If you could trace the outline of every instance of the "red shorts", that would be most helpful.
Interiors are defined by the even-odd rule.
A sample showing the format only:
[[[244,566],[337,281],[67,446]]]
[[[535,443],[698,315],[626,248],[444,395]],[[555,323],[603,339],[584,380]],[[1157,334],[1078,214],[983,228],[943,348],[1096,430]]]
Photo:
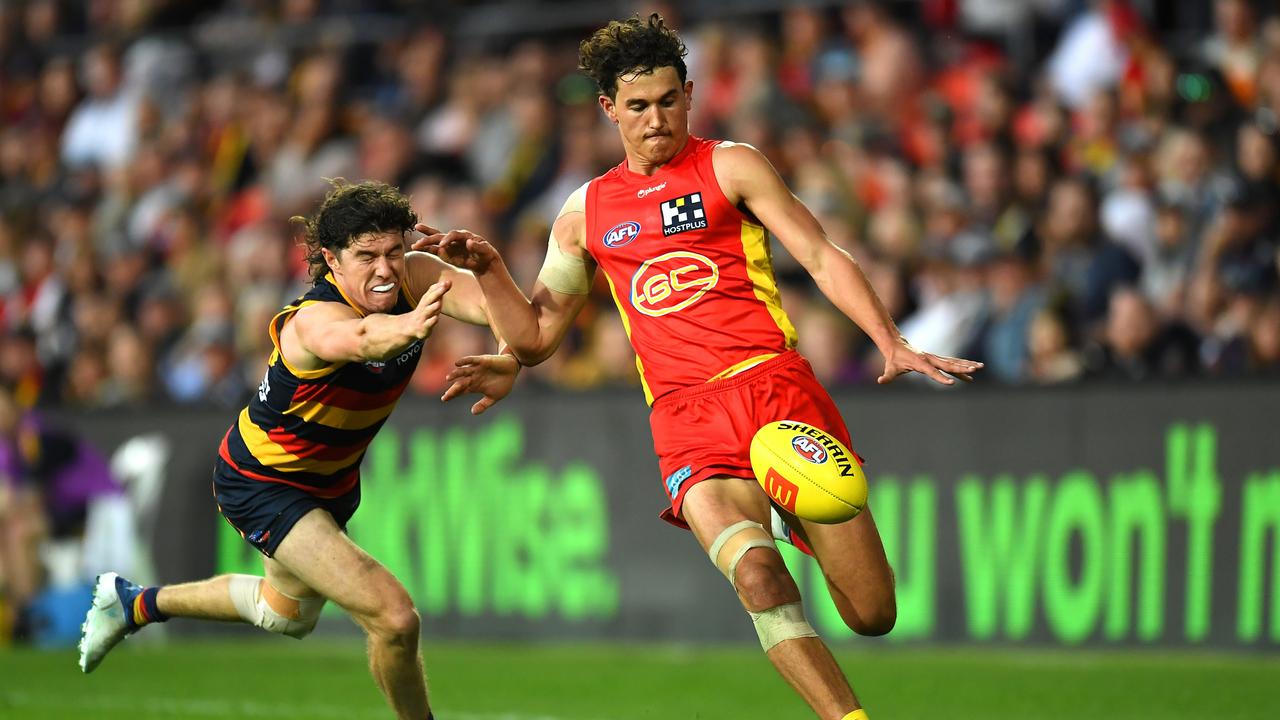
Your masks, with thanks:
[[[732,377],[676,391],[663,396],[652,406],[650,419],[655,451],[672,507],[660,514],[665,520],[681,527],[688,527],[680,518],[683,498],[688,489],[700,481],[717,476],[754,478],[749,454],[751,441],[756,431],[765,424],[779,420],[797,420],[825,430],[851,449],[849,434],[837,407],[815,376],[807,360],[793,349]]]

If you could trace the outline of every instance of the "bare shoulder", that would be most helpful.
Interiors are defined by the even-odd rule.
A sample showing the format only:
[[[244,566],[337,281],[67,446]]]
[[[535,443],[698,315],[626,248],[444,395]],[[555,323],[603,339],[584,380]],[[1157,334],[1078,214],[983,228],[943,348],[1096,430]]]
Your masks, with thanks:
[[[451,276],[452,266],[431,253],[419,251],[410,251],[405,254],[407,280],[405,287],[411,302],[416,304],[423,293],[443,276]]]
[[[776,174],[766,157],[756,148],[749,144],[726,141],[719,144],[713,151],[712,160],[716,178],[725,196],[734,204],[757,194],[761,182]]]
[[[585,252],[585,236],[586,232],[585,209],[588,182],[576,189],[566,200],[553,224],[552,231],[552,236],[560,248],[565,251],[573,250],[580,254]]]
[[[297,332],[304,334],[315,332],[322,332],[328,323],[339,322],[359,318],[358,313],[352,308],[344,303],[334,302],[316,302],[305,305],[295,312],[292,317],[286,323],[285,328],[293,327]]]
[[[731,141],[721,141],[713,150],[713,161],[718,171],[722,166],[727,167],[745,164],[762,163],[768,163],[762,152],[750,144]]]
[[[579,214],[585,214],[586,196],[590,181],[588,181],[577,188],[567,197],[560,210],[557,217],[557,222],[566,215]]]

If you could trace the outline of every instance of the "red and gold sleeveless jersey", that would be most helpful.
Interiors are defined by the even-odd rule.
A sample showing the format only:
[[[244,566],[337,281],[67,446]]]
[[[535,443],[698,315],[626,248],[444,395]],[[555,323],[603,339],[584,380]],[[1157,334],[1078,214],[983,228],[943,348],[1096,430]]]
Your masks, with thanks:
[[[668,392],[722,378],[796,346],[796,331],[783,311],[773,271],[767,231],[727,201],[714,174],[711,152],[720,143],[691,136],[683,149],[650,177],[634,173],[623,163],[589,183],[585,198],[586,249],[605,274],[635,353],[647,401],[651,404]]]

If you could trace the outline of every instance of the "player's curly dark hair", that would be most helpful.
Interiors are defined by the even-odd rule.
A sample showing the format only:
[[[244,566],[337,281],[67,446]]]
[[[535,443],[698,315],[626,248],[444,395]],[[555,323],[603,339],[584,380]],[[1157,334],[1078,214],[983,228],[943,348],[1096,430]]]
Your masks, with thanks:
[[[404,232],[412,229],[418,220],[408,199],[396,188],[381,182],[369,181],[352,184],[339,178],[329,181],[333,186],[316,213],[309,218],[294,216],[291,221],[303,224],[305,228],[305,241],[312,283],[316,282],[326,274],[328,268],[321,250],[325,247],[335,254],[350,245],[352,239],[367,233]]]
[[[636,15],[622,21],[612,21],[581,43],[579,49],[579,69],[594,80],[601,93],[613,99],[616,95],[618,77],[629,74],[647,74],[658,68],[670,66],[675,68],[683,85],[687,76],[687,68],[684,59],[687,49],[675,31],[665,25],[661,16],[654,12],[645,20]]]

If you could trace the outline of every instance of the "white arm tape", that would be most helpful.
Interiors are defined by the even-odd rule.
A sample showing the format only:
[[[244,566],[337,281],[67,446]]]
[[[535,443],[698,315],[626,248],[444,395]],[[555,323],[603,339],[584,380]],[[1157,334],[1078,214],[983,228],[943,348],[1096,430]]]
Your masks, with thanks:
[[[550,235],[546,258],[537,279],[549,289],[555,292],[572,295],[587,295],[590,290],[590,279],[584,259],[573,256],[563,251],[553,231]]]
[[[561,247],[555,233],[554,226],[549,236],[548,251],[538,279],[547,288],[558,293],[574,295],[584,295],[589,293],[591,280],[586,264],[585,259],[568,254]],[[579,187],[568,197],[557,215],[557,220],[569,212],[585,212],[585,207],[588,182]]]

